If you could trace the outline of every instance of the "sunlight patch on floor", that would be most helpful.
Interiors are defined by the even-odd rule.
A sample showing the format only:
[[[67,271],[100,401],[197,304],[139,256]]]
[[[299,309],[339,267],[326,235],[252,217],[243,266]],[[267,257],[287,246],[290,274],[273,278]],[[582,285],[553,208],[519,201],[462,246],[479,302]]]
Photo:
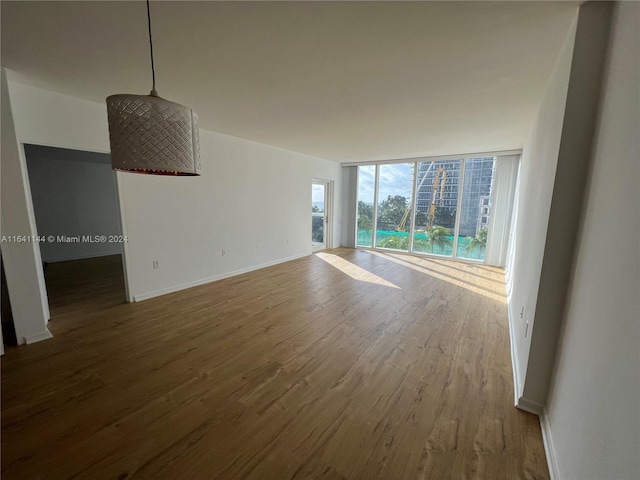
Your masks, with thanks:
[[[316,256],[347,275],[356,280],[393,288],[398,289],[401,288],[376,275],[350,262],[339,256],[332,254],[321,252],[316,254]]]
[[[502,303],[506,303],[506,296],[504,293],[504,285],[500,284],[496,284],[493,280],[489,282],[475,278],[471,275],[465,275],[447,268],[441,264],[430,262],[426,259],[419,264],[415,263],[413,257],[407,258],[403,255],[384,253],[373,250],[367,250],[368,253],[372,254],[430,276],[492,299]]]

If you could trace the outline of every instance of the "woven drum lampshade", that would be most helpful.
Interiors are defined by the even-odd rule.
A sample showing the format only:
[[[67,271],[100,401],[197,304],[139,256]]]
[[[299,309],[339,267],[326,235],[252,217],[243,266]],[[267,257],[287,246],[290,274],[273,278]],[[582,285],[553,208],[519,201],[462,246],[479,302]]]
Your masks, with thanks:
[[[164,99],[154,94],[155,90],[149,95],[116,94],[106,98],[112,162],[113,169],[123,171],[160,175],[195,176],[201,173],[198,125],[197,115],[192,109]]]

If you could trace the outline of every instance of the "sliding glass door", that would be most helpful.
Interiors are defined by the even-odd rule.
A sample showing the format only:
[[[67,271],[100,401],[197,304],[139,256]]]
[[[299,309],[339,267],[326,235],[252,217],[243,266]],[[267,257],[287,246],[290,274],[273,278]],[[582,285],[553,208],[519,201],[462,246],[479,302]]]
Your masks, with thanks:
[[[312,224],[311,233],[312,251],[318,251],[326,248],[326,243],[327,203],[327,197],[328,183],[314,180],[312,183]]]
[[[383,163],[358,167],[357,246],[390,249],[404,252],[460,258],[480,261],[484,260],[487,239],[490,228],[491,209],[495,168],[495,157],[480,157],[421,161],[406,163]]]

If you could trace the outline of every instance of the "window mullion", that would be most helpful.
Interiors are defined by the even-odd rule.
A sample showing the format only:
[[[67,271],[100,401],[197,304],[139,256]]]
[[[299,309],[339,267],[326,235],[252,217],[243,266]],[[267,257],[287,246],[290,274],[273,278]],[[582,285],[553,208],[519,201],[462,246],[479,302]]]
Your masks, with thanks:
[[[372,248],[375,248],[377,243],[377,229],[378,207],[378,203],[379,191],[378,193],[379,185],[379,176],[380,164],[376,164],[375,169],[374,192],[373,218],[372,227],[373,228],[372,235]]]
[[[414,166],[412,188],[412,200],[410,204],[410,221],[409,238],[409,242],[408,251],[413,253],[414,236],[415,220],[415,213],[417,205],[417,194],[416,187],[417,189],[418,166],[418,162],[414,162]]]
[[[460,214],[462,210],[462,204],[464,185],[464,179],[465,169],[467,158],[461,160],[461,166],[459,172],[458,191],[456,209],[456,217],[454,227],[454,234],[452,252],[452,258],[456,258],[457,256],[458,239],[459,239]]]

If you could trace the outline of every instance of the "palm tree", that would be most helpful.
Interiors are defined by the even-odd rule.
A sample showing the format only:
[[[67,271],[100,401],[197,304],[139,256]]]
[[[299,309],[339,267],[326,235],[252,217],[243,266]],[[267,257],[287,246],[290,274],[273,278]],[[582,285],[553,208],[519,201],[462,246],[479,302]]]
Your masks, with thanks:
[[[434,246],[438,246],[443,254],[447,246],[452,246],[451,234],[450,230],[445,227],[437,225],[433,226],[426,232],[427,236],[427,243],[429,246],[431,253],[434,253]]]
[[[470,240],[465,249],[465,253],[469,253],[477,249],[481,249],[486,247],[487,238],[488,232],[488,227],[482,227],[478,232],[475,237],[466,237],[471,239]]]
[[[408,250],[409,242],[409,237],[407,236],[394,235],[385,238],[378,242],[377,246],[379,247],[400,250]]]
[[[413,249],[414,247],[414,252],[418,252],[418,253],[427,251],[426,250],[428,245],[428,241],[427,238],[419,237],[416,235],[414,238]]]
[[[427,251],[433,253],[435,246],[439,247],[443,254],[446,248],[452,246],[451,234],[448,228],[440,226],[434,226],[426,232],[426,238],[414,238],[414,250],[422,252]],[[409,243],[409,237],[405,235],[392,235],[381,240],[377,243],[377,247],[408,251]]]

